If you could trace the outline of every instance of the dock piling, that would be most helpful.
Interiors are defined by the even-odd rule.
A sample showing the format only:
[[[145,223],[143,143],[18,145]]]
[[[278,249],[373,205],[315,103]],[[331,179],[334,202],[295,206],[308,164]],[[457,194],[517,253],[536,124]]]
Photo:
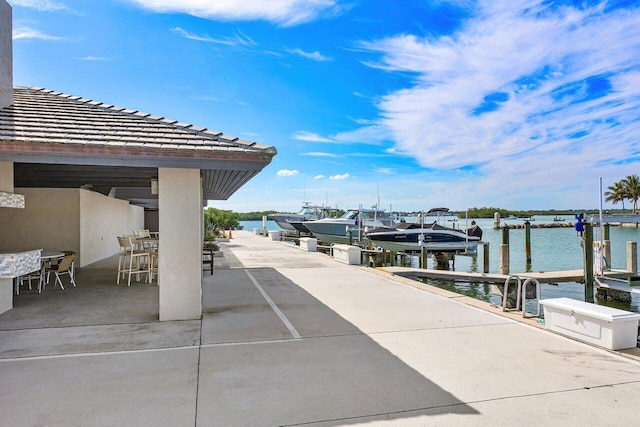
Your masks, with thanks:
[[[485,273],[489,273],[489,243],[487,242],[483,244],[483,272]]]
[[[500,228],[500,214],[499,212],[495,212],[494,215],[494,221],[493,228],[496,230]]]
[[[505,225],[502,229],[502,243],[499,248],[499,270],[500,274],[509,274],[510,269],[509,264],[509,227]]]
[[[593,227],[591,223],[584,222],[584,227],[583,242],[584,262],[585,295],[585,302],[594,303],[594,274],[593,267],[594,269],[593,254]]]
[[[531,268],[531,263],[532,259],[531,254],[531,242],[530,223],[527,219],[524,224],[525,224],[525,245],[526,265],[526,269],[528,272]]]
[[[603,236],[603,255],[609,267],[612,265],[611,255],[610,232],[610,224],[605,223],[602,230]]]
[[[627,270],[635,274],[638,270],[637,253],[637,241],[627,241]]]

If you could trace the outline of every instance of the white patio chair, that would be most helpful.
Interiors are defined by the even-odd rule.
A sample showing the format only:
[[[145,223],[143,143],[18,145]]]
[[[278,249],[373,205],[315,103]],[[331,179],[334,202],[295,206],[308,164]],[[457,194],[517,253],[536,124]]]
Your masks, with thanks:
[[[28,282],[28,286],[30,291],[32,289],[31,280],[35,280],[40,283],[42,271],[39,269],[21,276],[20,276],[15,279],[15,287],[16,295],[19,295],[20,288],[26,280]]]
[[[77,257],[77,253],[73,251],[63,250],[65,251],[60,251],[66,256],[71,255],[75,256],[71,264],[70,271],[71,278],[72,276],[75,281],[75,258]],[[58,258],[60,259],[55,259],[51,260],[51,264],[56,265],[54,264],[59,264],[62,260],[64,258]],[[50,280],[49,274],[47,274],[46,280],[46,284],[48,284]]]
[[[62,275],[68,275],[70,279],[71,284],[76,287],[75,279],[72,273],[72,267],[76,256],[75,252],[68,251],[71,253],[65,255],[57,264],[51,264],[46,267],[46,273],[48,278],[52,271],[56,278],[55,284],[59,284],[64,291],[64,287],[61,278]]]
[[[126,274],[128,275],[128,286],[130,286],[132,274],[136,274],[139,282],[141,273],[147,273],[147,280],[149,280],[150,270],[151,264],[149,260],[150,256],[149,251],[142,249],[138,249],[133,237],[119,236],[118,240],[120,247],[118,266],[118,271],[117,284],[120,284],[120,277]]]

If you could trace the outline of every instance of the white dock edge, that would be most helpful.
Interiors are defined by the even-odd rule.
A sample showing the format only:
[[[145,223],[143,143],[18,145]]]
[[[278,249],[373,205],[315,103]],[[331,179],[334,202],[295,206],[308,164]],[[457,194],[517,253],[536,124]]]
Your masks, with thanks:
[[[361,261],[361,249],[358,247],[342,244],[332,245],[332,250],[334,259],[340,262],[351,265],[360,265]]]
[[[640,314],[566,298],[539,300],[544,308],[545,325],[549,330],[596,345],[613,350],[637,347],[638,327],[638,322],[640,318]]]

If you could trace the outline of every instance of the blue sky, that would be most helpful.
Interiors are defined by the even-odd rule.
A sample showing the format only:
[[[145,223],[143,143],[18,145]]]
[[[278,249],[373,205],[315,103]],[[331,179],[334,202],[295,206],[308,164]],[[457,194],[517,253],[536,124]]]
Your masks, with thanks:
[[[443,206],[458,210],[489,205],[509,209],[598,208],[600,176],[606,187],[630,174],[640,174],[640,1],[434,0],[99,0],[8,0],[13,7],[14,35],[14,85],[39,86],[183,121],[276,147],[279,152],[271,164],[227,201],[211,202],[210,206],[242,212],[264,210],[297,211],[303,201],[346,208],[380,203],[382,207],[411,211]]]

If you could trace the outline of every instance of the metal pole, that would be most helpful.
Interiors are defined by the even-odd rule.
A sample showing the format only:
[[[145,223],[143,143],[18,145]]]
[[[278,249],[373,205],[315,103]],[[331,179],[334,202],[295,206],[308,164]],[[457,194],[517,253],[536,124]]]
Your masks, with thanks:
[[[603,218],[603,192],[602,177],[599,177],[599,216],[600,238],[600,246],[599,244],[600,251],[600,255],[599,264],[600,268],[597,275],[601,276],[603,275],[605,266],[604,259],[603,260],[604,253]]]

